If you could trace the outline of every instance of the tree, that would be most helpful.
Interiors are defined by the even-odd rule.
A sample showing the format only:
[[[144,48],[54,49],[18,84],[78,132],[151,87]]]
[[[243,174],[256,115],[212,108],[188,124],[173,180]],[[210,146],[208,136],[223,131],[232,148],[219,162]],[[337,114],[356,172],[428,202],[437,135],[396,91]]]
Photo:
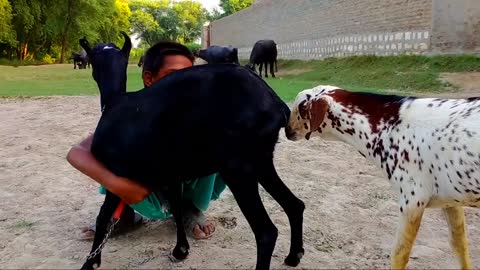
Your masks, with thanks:
[[[176,40],[185,43],[190,43],[194,41],[201,36],[202,27],[206,20],[206,14],[207,12],[200,3],[195,1],[189,0],[185,0],[183,1],[174,3],[173,8],[178,18],[180,28],[178,30],[178,35]]]
[[[130,23],[132,28],[132,32],[137,33],[142,42],[147,44],[151,46],[156,42],[162,38],[164,31],[160,26],[158,19],[164,12],[166,15],[170,2],[169,0],[160,1],[132,0],[130,3],[130,7],[132,11],[132,14],[130,18]]]
[[[12,25],[17,39],[16,48],[17,59],[23,60],[27,56],[29,40],[33,40],[33,36],[37,33],[34,29],[38,24],[37,22],[40,20],[41,10],[41,2],[37,0],[12,0],[10,3],[12,7]]]
[[[154,44],[158,37],[156,34],[160,31],[159,25],[155,19],[151,14],[144,12],[140,10],[136,10],[131,13],[130,21],[133,33],[137,33],[140,39],[150,45],[150,46]]]
[[[224,17],[224,13],[219,10],[220,9],[215,8],[208,12],[206,14],[206,19],[209,21],[214,21],[219,19],[223,17]]]
[[[113,42],[123,40],[123,37],[119,36],[120,31],[130,32],[130,23],[129,19],[132,13],[129,6],[126,0],[114,0],[114,9],[109,9],[109,6],[105,7],[106,11],[110,13],[105,14],[103,21],[100,21],[97,25],[100,35],[100,40],[103,42]]]
[[[15,39],[16,38],[15,33],[13,29],[12,22],[12,8],[8,0],[0,0],[0,44],[6,44],[4,45],[14,46],[16,42]]]
[[[136,0],[129,3],[132,10],[132,15],[130,18],[133,32],[138,34],[144,42],[151,46],[159,40],[168,40],[186,43],[192,42],[200,37],[203,24],[205,23],[207,13],[200,3],[190,0],[175,2],[169,0],[155,1]]]
[[[220,6],[223,10],[224,11],[222,15],[222,17],[227,16],[246,8],[252,5],[253,4],[253,0],[220,0]]]
[[[95,1],[85,0],[67,0],[58,4],[60,8],[56,11],[61,13],[57,14],[56,18],[59,22],[60,29],[59,38],[59,44],[61,49],[60,56],[60,63],[64,63],[66,52],[69,46],[79,34],[83,32],[85,35],[89,27],[89,20],[96,20],[95,15],[98,11],[99,7]]]
[[[202,25],[207,18],[207,12],[200,4],[192,0],[179,1],[175,0],[36,0],[0,0],[0,57],[16,57],[20,60],[37,60],[64,63],[71,52],[80,49],[78,41],[81,37],[87,37],[91,43],[106,42],[122,43],[119,31],[133,32],[139,35],[143,42],[152,45],[159,40],[169,40],[187,43],[195,41],[201,34]]]
[[[110,42],[119,40],[118,34],[120,30],[128,31],[130,26],[128,19],[130,15],[130,11],[126,2],[122,0],[65,0],[57,3],[55,9],[51,11],[51,19],[48,24],[47,29],[51,29],[51,33],[60,49],[60,63],[64,63],[68,52],[75,48],[79,48],[78,41],[81,37],[87,37],[92,43],[101,42]]]

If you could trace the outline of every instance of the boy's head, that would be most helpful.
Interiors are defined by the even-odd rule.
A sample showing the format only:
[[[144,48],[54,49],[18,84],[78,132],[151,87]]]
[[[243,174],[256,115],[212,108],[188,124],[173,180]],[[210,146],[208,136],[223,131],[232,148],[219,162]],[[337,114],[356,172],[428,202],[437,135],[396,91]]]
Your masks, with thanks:
[[[170,73],[177,70],[193,66],[195,58],[192,52],[186,46],[173,42],[163,41],[157,43],[147,50],[144,57],[142,77],[145,87],[149,87],[155,82]]]

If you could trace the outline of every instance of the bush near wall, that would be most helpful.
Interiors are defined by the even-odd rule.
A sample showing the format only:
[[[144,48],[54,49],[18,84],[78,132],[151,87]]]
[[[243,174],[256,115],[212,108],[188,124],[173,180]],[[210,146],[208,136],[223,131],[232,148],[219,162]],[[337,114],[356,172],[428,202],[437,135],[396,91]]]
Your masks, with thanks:
[[[201,49],[202,48],[201,44],[193,43],[189,43],[184,45],[193,52],[198,49]]]

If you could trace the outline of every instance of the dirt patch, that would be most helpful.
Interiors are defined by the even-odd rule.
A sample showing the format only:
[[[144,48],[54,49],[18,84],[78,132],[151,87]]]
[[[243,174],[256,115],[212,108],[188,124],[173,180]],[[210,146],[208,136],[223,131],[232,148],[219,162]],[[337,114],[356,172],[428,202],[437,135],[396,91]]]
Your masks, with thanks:
[[[440,76],[440,80],[447,82],[451,84],[459,89],[452,97],[467,97],[476,96],[480,95],[480,72],[470,72],[468,73],[442,73]],[[448,96],[451,93],[447,93]]]
[[[480,96],[480,72],[473,72],[469,73],[442,73],[439,78],[445,85],[450,85],[446,90],[438,93],[424,92],[404,91],[398,92],[400,91],[392,89],[390,90],[382,90],[382,92],[390,94],[394,94],[407,95],[419,97],[428,97],[451,98],[464,98]]]
[[[473,92],[478,93],[480,90],[480,72],[471,72],[467,73],[442,73],[440,77],[441,80],[446,81],[450,83],[455,86],[459,87],[462,91],[467,92]]]
[[[77,240],[79,228],[94,222],[103,198],[98,192],[98,186],[68,165],[64,158],[69,148],[93,130],[99,118],[98,97],[54,97],[47,99],[0,100],[0,268],[80,268],[92,244]],[[390,250],[396,229],[398,207],[388,182],[376,168],[346,144],[319,140],[296,142],[286,141],[282,131],[275,157],[275,163],[282,179],[306,204],[304,231],[306,253],[299,267],[303,269],[334,268],[388,268]],[[217,219],[218,231],[211,239],[200,241],[190,239],[191,253],[183,263],[172,264],[167,257],[175,242],[175,229],[171,221],[153,221],[136,231],[110,240],[103,253],[102,269],[117,268],[200,268],[205,269],[254,268],[256,255],[255,240],[231,193],[227,190],[218,201],[213,202],[207,214]],[[430,209],[426,211],[408,268],[460,268],[449,245],[447,226],[439,210]],[[280,232],[272,262],[272,268],[286,268],[282,263],[289,249],[289,224],[283,210],[262,190],[263,202]],[[467,209],[468,231],[472,254],[479,254],[480,231],[477,225],[480,221],[479,210]],[[474,266],[480,266],[480,257],[472,256]]]

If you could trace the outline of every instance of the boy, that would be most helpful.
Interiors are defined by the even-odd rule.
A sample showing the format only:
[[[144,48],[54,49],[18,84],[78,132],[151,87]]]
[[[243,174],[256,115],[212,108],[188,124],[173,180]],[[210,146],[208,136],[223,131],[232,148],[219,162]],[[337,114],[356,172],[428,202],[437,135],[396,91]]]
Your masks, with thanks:
[[[124,232],[143,222],[143,218],[134,211],[135,210],[146,217],[154,219],[165,219],[170,217],[170,213],[162,208],[162,200],[156,196],[144,187],[129,179],[117,176],[104,167],[101,163],[94,158],[90,151],[93,135],[91,135],[70,150],[67,156],[68,162],[74,167],[97,182],[102,185],[100,190],[103,194],[105,188],[118,196],[128,205],[124,209],[118,226],[117,233]],[[218,198],[226,186],[217,173],[204,177],[184,182],[184,199],[185,227],[190,236],[199,239],[205,239],[211,236],[215,230],[215,224],[204,216],[203,211],[207,210],[210,201]],[[191,51],[186,47],[180,44],[172,42],[160,42],[149,48],[144,57],[142,77],[144,86],[148,87],[168,74],[177,70],[193,66],[195,58]],[[95,225],[82,229],[82,239],[93,239],[95,232]]]

